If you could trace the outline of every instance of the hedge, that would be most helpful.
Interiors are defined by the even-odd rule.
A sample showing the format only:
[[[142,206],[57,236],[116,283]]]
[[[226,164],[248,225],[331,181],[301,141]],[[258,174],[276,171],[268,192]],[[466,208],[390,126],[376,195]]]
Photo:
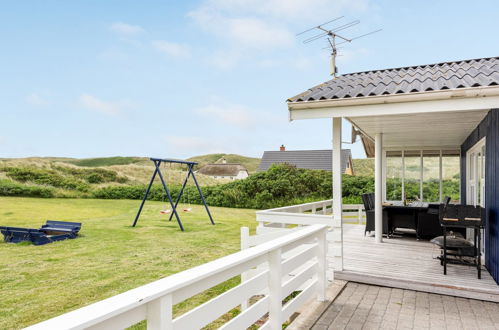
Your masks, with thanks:
[[[50,198],[55,197],[54,189],[53,188],[37,186],[33,186],[16,183],[9,180],[0,180],[0,196],[16,196],[33,197]]]
[[[208,204],[212,206],[241,208],[264,209],[326,199],[330,199],[332,195],[332,181],[331,172],[326,171],[298,169],[292,166],[283,164],[273,166],[267,171],[257,173],[243,180],[212,186],[203,186],[202,190]],[[13,196],[58,197],[57,191],[52,188],[33,186],[29,186],[29,182],[40,184],[46,184],[67,189],[76,189],[75,193],[81,197],[105,199],[142,199],[147,185],[119,185],[100,188],[94,188],[89,184],[81,180],[64,177],[50,170],[22,169],[10,169],[6,170],[8,176],[21,182],[27,182],[24,185],[6,180],[2,181],[0,195]],[[374,179],[370,177],[343,175],[343,202],[347,204],[361,204],[361,194],[374,191]],[[201,204],[201,199],[194,184],[190,182],[180,202],[184,203]],[[459,199],[459,178],[444,181],[445,195],[450,195],[452,199]],[[433,200],[438,200],[438,192],[439,184],[438,180],[424,182],[424,195]],[[387,178],[387,186],[391,187],[387,193],[387,198],[394,200],[399,199],[401,186],[397,179]],[[405,182],[407,198],[416,198],[419,193],[419,181],[409,180]],[[158,201],[166,201],[164,192],[160,184],[154,184],[150,192],[148,199]],[[103,171],[91,172],[98,175],[100,180],[110,180],[114,174]],[[172,197],[175,201],[180,191],[180,185],[168,186]],[[70,169],[72,175],[84,177],[90,172]]]

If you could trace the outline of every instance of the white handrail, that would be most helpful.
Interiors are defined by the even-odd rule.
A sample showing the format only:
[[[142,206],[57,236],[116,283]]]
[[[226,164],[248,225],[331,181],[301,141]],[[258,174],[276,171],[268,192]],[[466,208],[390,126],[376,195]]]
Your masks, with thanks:
[[[256,219],[260,226],[264,226],[265,223],[275,226],[277,225],[284,226],[291,224],[303,225],[318,224],[325,224],[332,225],[332,199],[320,201],[294,205],[270,209],[258,211],[256,213]],[[360,224],[366,221],[366,216],[363,204],[343,204],[342,211],[342,218],[344,222],[356,222]]]
[[[175,329],[198,328],[210,323],[226,312],[240,304],[242,299],[250,297],[266,288],[269,294],[224,325],[224,329],[232,329],[247,328],[269,312],[269,319],[263,328],[270,329],[281,329],[281,323],[315,293],[320,301],[325,299],[326,280],[327,226],[321,225],[312,225],[273,240],[167,277],[40,323],[27,328],[32,330],[49,329],[108,329],[125,328],[147,319],[148,329]],[[171,314],[173,305],[240,274],[265,262],[269,263],[269,269],[258,276],[227,291],[213,299],[174,319]],[[292,284],[307,287],[299,295],[284,305],[280,304],[283,298],[282,293],[291,287],[290,283],[283,283],[277,274],[282,274],[285,266],[290,264],[309,265],[301,282]],[[314,246],[313,260],[308,254],[298,253],[287,259],[283,259],[282,254],[304,245]]]

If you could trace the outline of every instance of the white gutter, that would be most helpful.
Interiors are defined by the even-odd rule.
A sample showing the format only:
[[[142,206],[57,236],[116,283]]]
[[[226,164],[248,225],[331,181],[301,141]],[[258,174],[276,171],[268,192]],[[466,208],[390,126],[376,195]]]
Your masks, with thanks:
[[[290,113],[290,120],[299,119],[316,118],[347,117],[412,113],[443,111],[478,110],[489,109],[493,107],[499,107],[499,86],[489,86],[487,87],[479,87],[437,91],[420,92],[416,93],[375,96],[370,96],[342,99],[293,102],[288,102],[288,109]],[[320,112],[314,111],[315,110],[321,110]],[[407,105],[410,103],[414,105]]]
[[[288,102],[288,106],[289,110],[294,110],[309,109],[325,107],[334,107],[358,105],[381,104],[419,101],[430,100],[440,100],[456,98],[481,97],[494,96],[499,96],[499,86],[490,86],[486,87],[478,87],[457,89],[440,91],[431,91],[406,94],[396,94],[376,96],[367,96],[352,98],[328,100],[303,101],[299,102]]]

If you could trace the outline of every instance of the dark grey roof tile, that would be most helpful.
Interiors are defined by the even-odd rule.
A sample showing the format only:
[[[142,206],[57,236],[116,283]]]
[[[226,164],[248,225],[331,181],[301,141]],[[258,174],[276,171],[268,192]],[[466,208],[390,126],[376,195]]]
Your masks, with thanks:
[[[408,93],[464,88],[470,88],[499,85],[499,57],[487,58],[432,64],[353,73],[343,75],[312,88],[307,91],[289,99],[288,102],[296,102],[331,99],[351,98]]]

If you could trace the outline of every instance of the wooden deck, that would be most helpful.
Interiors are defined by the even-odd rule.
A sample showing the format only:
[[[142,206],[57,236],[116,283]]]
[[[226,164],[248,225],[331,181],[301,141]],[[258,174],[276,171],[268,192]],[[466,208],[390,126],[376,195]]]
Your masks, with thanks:
[[[364,237],[364,225],[343,224],[343,237],[344,271],[335,271],[335,279],[405,289],[470,298],[488,301],[499,302],[499,287],[485,268],[482,272],[482,279],[478,280],[476,268],[460,265],[448,265],[448,275],[443,275],[443,270],[439,261],[434,258],[440,254],[439,249],[427,241],[418,241],[414,238],[410,237],[386,239],[380,244],[376,244],[373,237]],[[330,260],[330,267],[334,266]]]

